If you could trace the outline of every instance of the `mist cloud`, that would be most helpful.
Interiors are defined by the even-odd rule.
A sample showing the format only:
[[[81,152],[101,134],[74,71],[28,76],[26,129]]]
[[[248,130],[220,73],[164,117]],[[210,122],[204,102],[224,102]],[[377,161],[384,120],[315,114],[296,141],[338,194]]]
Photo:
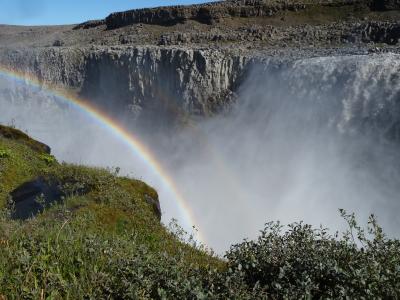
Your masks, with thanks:
[[[369,213],[375,213],[388,232],[397,236],[400,223],[397,217],[400,207],[397,197],[400,191],[400,162],[398,142],[393,139],[400,114],[399,98],[400,92],[400,78],[396,75],[400,69],[400,56],[389,54],[380,56],[357,56],[308,59],[290,63],[271,63],[254,69],[240,89],[238,101],[229,113],[197,123],[194,127],[182,128],[168,135],[146,135],[145,139],[171,175],[193,210],[198,221],[197,225],[207,238],[209,245],[219,251],[226,250],[229,245],[246,237],[255,237],[266,221],[280,220],[284,223],[303,220],[314,225],[322,224],[336,230],[344,225],[338,215],[337,208],[343,208],[355,212],[365,219]],[[66,161],[105,166],[120,166],[125,173],[141,178],[159,188],[165,221],[180,214],[173,198],[164,190],[159,180],[124,144],[84,115],[78,113],[44,92],[2,80],[2,91],[0,122],[8,124],[12,120],[20,127],[51,146],[58,157]]]

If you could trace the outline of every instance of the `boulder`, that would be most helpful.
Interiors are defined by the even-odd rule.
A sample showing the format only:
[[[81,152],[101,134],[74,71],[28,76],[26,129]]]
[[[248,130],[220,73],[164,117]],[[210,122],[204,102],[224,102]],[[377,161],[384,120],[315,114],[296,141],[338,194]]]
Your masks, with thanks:
[[[162,214],[161,209],[160,203],[158,199],[159,198],[154,198],[151,196],[147,194],[145,194],[145,199],[148,204],[150,204],[153,210],[159,221],[161,221]]]
[[[36,179],[25,183],[20,186],[10,193],[12,208],[13,208],[11,216],[13,219],[24,220],[31,218],[41,212],[47,207],[54,203],[59,203],[64,195],[59,185],[48,181],[41,177]]]

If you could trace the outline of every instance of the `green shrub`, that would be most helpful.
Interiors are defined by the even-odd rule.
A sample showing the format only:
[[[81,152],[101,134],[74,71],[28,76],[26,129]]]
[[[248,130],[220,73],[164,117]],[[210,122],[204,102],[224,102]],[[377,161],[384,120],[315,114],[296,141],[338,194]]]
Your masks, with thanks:
[[[257,299],[263,298],[278,299],[309,299],[313,298],[334,299],[397,299],[400,294],[400,245],[398,240],[387,239],[373,217],[369,218],[369,231],[364,232],[357,224],[353,215],[342,213],[351,227],[342,235],[331,235],[324,229],[315,229],[302,223],[289,225],[287,231],[278,223],[268,223],[257,240],[248,241],[232,246],[226,257],[226,261],[220,267],[211,260],[200,265],[188,258],[190,254],[183,244],[176,244],[176,253],[160,249],[155,252],[134,230],[112,233],[90,229],[89,224],[96,220],[88,215],[60,220],[36,218],[26,227],[13,223],[7,225],[8,231],[14,232],[5,243],[0,244],[0,293],[12,298],[17,295],[22,298],[40,298],[43,292],[45,297],[79,299],[85,298],[102,299]],[[172,236],[182,236],[179,228]],[[2,220],[0,230],[7,227]]]
[[[232,246],[227,255],[229,267],[238,277],[242,277],[250,289],[255,288],[260,288],[271,297],[278,299],[290,298],[294,299],[311,298],[390,299],[397,299],[400,295],[400,241],[386,238],[374,216],[370,216],[367,233],[357,224],[354,215],[349,215],[341,209],[341,213],[349,225],[349,230],[340,235],[330,235],[326,229],[314,229],[310,226],[300,223],[289,225],[288,230],[283,232],[284,227],[277,223],[267,223],[258,240],[254,241],[248,241]]]
[[[56,163],[56,161],[55,157],[49,154],[45,153],[41,153],[39,156],[41,160],[45,162],[46,164],[51,165],[55,163]]]
[[[0,158],[7,158],[11,156],[9,155],[11,155],[9,150],[0,150]]]

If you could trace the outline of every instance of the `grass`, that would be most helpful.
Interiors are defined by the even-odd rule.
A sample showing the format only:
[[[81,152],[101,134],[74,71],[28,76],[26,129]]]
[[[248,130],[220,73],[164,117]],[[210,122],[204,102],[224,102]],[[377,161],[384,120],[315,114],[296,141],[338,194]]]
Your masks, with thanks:
[[[0,137],[2,137],[8,140],[12,140],[17,141],[26,145],[36,152],[45,153],[49,154],[50,150],[48,146],[44,144],[29,137],[28,135],[21,131],[12,127],[4,126],[0,124]]]

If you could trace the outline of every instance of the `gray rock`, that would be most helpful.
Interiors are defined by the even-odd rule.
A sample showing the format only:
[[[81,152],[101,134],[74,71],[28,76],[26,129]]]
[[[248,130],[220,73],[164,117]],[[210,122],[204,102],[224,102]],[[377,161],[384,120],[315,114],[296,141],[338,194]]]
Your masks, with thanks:
[[[400,36],[400,23],[376,22],[370,22],[364,27],[362,34],[362,38],[364,42],[385,43],[389,45],[395,45],[399,42]]]
[[[64,42],[61,40],[58,39],[54,41],[53,44],[54,47],[60,47],[64,45]]]
[[[105,20],[91,20],[77,25],[73,27],[73,30],[86,29],[98,27],[104,25],[105,25]]]
[[[34,216],[43,211],[46,207],[50,205],[61,201],[63,193],[58,185],[47,181],[40,177],[32,181],[27,182],[23,184],[10,193],[13,208],[11,216],[14,219],[25,220]]]
[[[152,206],[153,211],[157,217],[160,222],[161,220],[162,214],[159,199],[155,199],[147,194],[145,194],[145,199],[148,204]]]

